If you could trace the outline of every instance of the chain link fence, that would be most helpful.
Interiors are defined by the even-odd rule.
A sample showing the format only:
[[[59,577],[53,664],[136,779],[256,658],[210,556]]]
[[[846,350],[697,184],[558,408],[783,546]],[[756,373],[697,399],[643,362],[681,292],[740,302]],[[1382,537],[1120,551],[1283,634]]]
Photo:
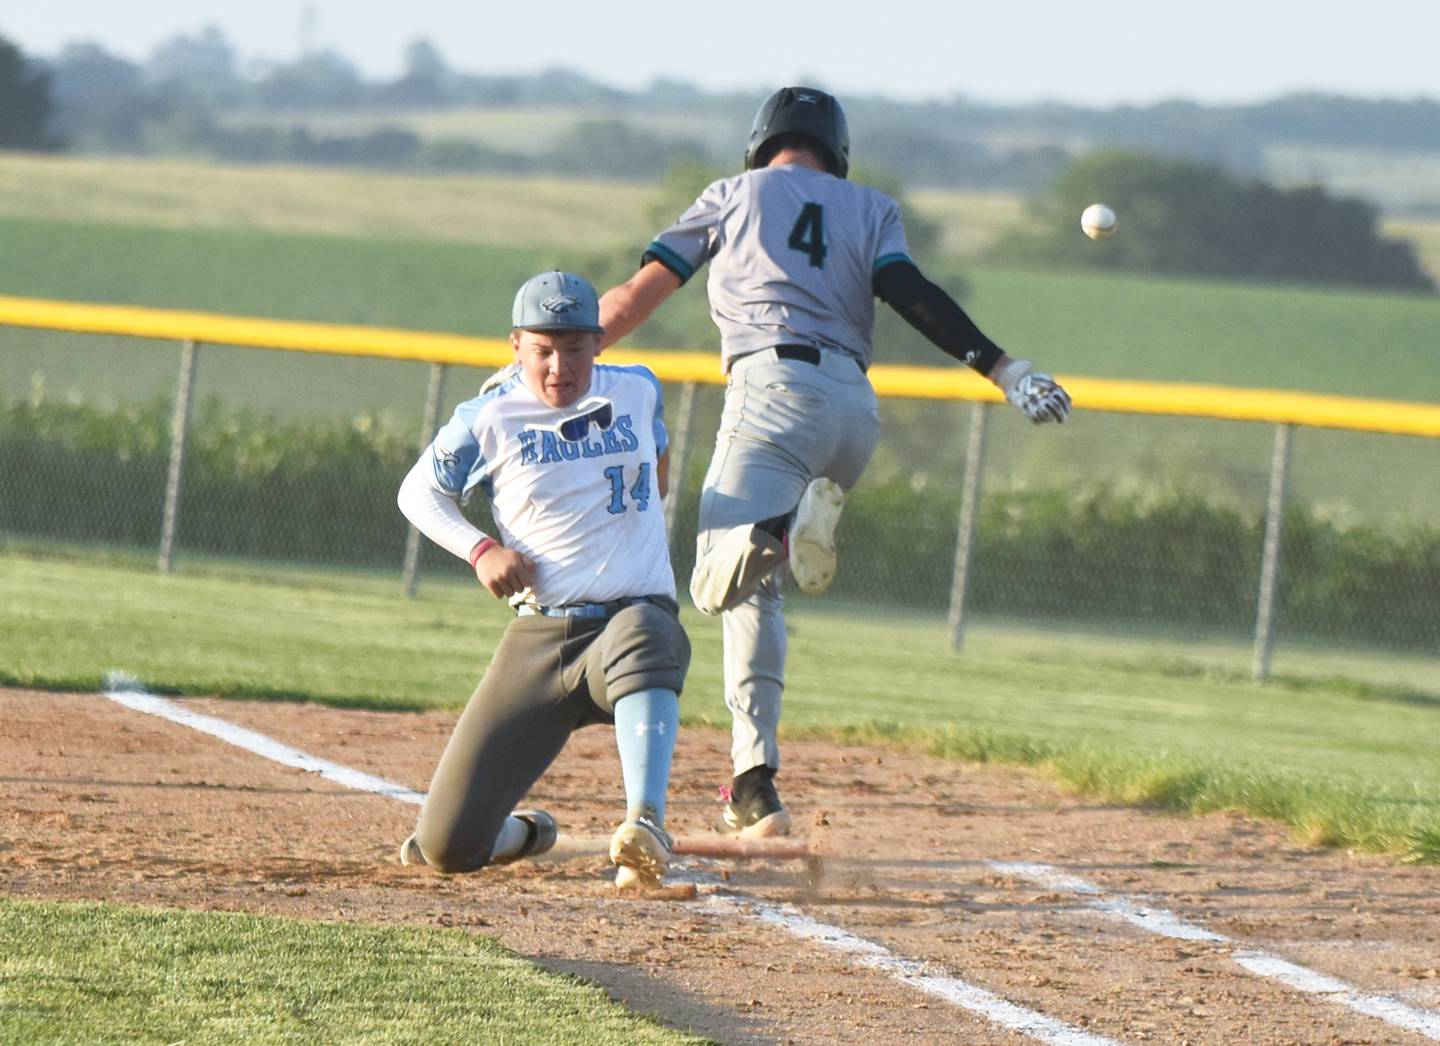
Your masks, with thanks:
[[[1231,421],[1086,412],[1083,401],[1065,427],[1035,427],[1007,407],[893,398],[881,403],[885,433],[872,465],[847,505],[840,536],[840,571],[824,608],[943,621],[956,649],[982,629],[1023,629],[1043,637],[1144,637],[1155,649],[1184,654],[1215,644],[1245,651],[1255,676],[1267,675],[1277,651],[1296,664],[1310,651],[1346,649],[1404,661],[1440,688],[1440,440]],[[466,566],[412,533],[394,505],[399,482],[439,423],[476,390],[488,372],[465,367],[156,342],[0,327],[0,541],[12,552],[40,549],[144,557],[164,571],[218,558],[254,563],[393,572],[399,594],[431,581],[465,579]],[[666,505],[681,590],[692,564],[698,495],[722,405],[719,386],[669,384],[664,388],[672,440],[672,494]],[[482,497],[469,508],[479,526],[493,529]],[[793,593],[797,608],[822,604]]]

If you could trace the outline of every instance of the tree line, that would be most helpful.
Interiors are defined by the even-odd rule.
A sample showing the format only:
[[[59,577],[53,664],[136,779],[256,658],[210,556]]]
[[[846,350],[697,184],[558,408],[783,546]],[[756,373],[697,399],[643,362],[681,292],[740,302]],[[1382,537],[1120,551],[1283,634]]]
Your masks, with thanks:
[[[706,93],[686,83],[662,80],[641,91],[620,91],[574,73],[553,71],[527,76],[485,76],[455,71],[431,42],[416,39],[405,48],[403,72],[393,80],[371,81],[335,51],[318,51],[289,62],[246,66],[222,32],[212,27],[163,42],[144,63],[129,62],[94,43],[71,43],[50,60],[33,59],[0,36],[0,148],[141,154],[197,154],[226,161],[350,165],[409,170],[568,174],[654,181],[667,171],[722,173],[733,169],[756,98]],[[1336,198],[1317,186],[1277,189],[1253,176],[1261,144],[1276,140],[1440,150],[1440,103],[1420,99],[1401,102],[1298,96],[1249,107],[1208,107],[1181,102],[1100,111],[1053,105],[1002,108],[965,102],[909,104],[863,97],[847,100],[854,126],[866,128],[863,153],[872,180],[897,196],[901,185],[1000,186],[1032,196],[1031,222],[993,247],[991,258],[1009,264],[1099,268],[1433,290],[1410,245],[1381,238],[1376,207],[1360,200]],[[405,112],[462,107],[560,108],[608,114],[570,122],[544,150],[516,151],[457,137],[423,137],[399,120]],[[704,116],[723,130],[720,143],[651,133],[625,117],[659,112]],[[1078,238],[1073,221],[1087,202],[1104,199],[1122,211],[1125,233],[1099,246]],[[316,111],[363,111],[373,117],[366,131],[319,133],[298,117]],[[1039,141],[1072,137],[1126,148],[1071,151],[1053,143],[997,151],[987,137],[1003,133]],[[926,242],[935,231],[911,216],[913,235]]]
[[[1281,189],[1258,180],[1238,178],[1212,166],[1117,150],[1102,150],[1076,160],[1044,193],[1030,200],[1030,222],[999,239],[987,252],[991,260],[1011,265],[1127,271],[1143,273],[1336,285],[1354,285],[1429,292],[1435,290],[1409,242],[1387,239],[1378,233],[1379,209],[1360,199],[1334,197],[1317,186]],[[1079,230],[1079,215],[1088,204],[1103,199],[1120,214],[1120,233],[1097,243],[1089,240]]]
[[[578,151],[595,174],[631,177],[639,166],[626,158],[637,153],[646,161],[734,163],[735,145],[769,84],[752,92],[710,93],[682,81],[662,78],[639,90],[621,90],[564,69],[525,75],[489,75],[455,69],[433,42],[419,38],[404,45],[402,71],[392,79],[368,79],[343,54],[319,49],[288,61],[245,60],[221,30],[213,26],[163,41],[144,61],[131,62],[92,42],[72,42],[51,57],[27,57],[0,40],[0,145],[110,152],[187,151],[244,160],[287,160],[437,168],[564,171]],[[911,186],[999,188],[1030,192],[1049,185],[1079,152],[1116,148],[1213,164],[1237,175],[1258,176],[1265,148],[1275,144],[1440,153],[1440,100],[1375,100],[1301,93],[1251,105],[1211,106],[1185,101],[1098,109],[1060,104],[992,105],[959,96],[929,103],[846,96],[858,144]],[[577,108],[606,115],[600,126],[541,155],[419,135],[400,124],[401,114],[423,108]],[[361,111],[378,122],[375,130],[322,136],[304,129],[302,113]],[[695,129],[661,136],[638,129],[631,118],[679,113],[695,118]],[[33,131],[40,83],[50,98],[44,134]],[[2,126],[8,115],[33,121],[28,138]],[[587,151],[618,138],[621,144],[595,155]]]

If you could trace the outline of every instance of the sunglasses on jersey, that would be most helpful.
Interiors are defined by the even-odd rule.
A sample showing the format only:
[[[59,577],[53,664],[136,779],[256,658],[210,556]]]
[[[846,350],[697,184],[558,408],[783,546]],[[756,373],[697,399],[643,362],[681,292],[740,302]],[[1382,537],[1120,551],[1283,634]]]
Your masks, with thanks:
[[[605,431],[612,426],[614,419],[613,404],[608,400],[597,396],[584,401],[569,415],[556,423],[530,425],[534,429],[556,433],[565,441],[578,442],[583,440],[592,424]]]

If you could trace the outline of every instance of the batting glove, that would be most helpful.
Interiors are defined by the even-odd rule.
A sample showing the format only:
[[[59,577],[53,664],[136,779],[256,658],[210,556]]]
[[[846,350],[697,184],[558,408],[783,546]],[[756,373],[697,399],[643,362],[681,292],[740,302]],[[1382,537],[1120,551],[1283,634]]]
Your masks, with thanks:
[[[1011,358],[989,376],[1004,392],[1008,402],[1037,424],[1050,422],[1063,423],[1070,413],[1071,401],[1069,394],[1048,375],[1034,371],[1031,361]]]

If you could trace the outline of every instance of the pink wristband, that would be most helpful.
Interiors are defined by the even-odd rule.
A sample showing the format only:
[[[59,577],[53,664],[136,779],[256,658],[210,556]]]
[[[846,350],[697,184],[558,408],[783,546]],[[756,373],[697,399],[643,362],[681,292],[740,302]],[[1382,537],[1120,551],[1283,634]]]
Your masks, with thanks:
[[[479,558],[492,548],[499,544],[494,538],[486,537],[477,543],[471,551],[469,557],[469,562],[473,570]]]

